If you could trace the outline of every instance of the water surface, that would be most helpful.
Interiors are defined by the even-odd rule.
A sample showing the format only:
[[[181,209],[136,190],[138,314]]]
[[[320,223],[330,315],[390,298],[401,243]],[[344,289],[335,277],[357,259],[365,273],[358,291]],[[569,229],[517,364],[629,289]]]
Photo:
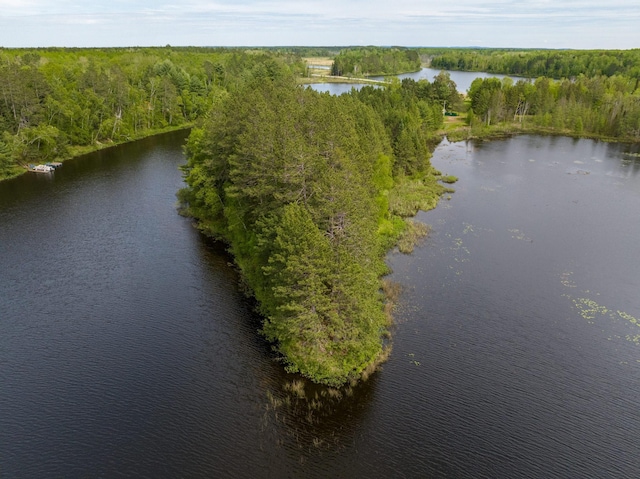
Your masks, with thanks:
[[[483,72],[449,71],[442,70],[450,75],[450,78],[456,83],[457,89],[460,93],[466,93],[475,78],[494,78],[503,79],[508,75],[495,74]],[[325,92],[329,92],[335,95],[350,92],[352,88],[359,90],[366,84],[358,83],[315,83],[308,86],[316,91]],[[423,68],[419,71],[396,75],[399,79],[409,78],[417,81],[423,79],[433,82],[435,76],[439,74],[440,70],[428,68]],[[383,80],[387,77],[381,76],[375,76],[370,79],[379,80]],[[521,78],[511,76],[514,82]]]
[[[433,235],[411,257],[391,253],[392,279],[403,285],[390,361],[365,384],[345,392],[341,401],[329,400],[326,389],[308,388],[305,395],[318,401],[300,401],[283,387],[295,378],[285,374],[257,332],[260,320],[245,296],[223,247],[205,239],[176,210],[175,192],[181,187],[182,134],[172,134],[105,151],[67,163],[52,175],[32,174],[0,184],[0,477],[374,477],[560,477],[635,477],[640,469],[640,344],[640,257],[635,253],[640,230],[640,162],[637,148],[582,140],[528,136],[490,143],[443,143],[433,157],[434,166],[460,178],[452,198],[419,218],[433,225]]]
[[[430,82],[433,82],[434,78],[442,71],[448,73],[451,79],[456,83],[457,89],[460,93],[466,93],[474,80],[477,78],[494,78],[503,79],[509,75],[497,74],[482,72],[456,71],[446,70],[441,70],[429,68],[422,68],[420,71],[397,75],[399,79],[410,78],[417,81],[421,79],[426,79]],[[521,78],[518,77],[510,76],[515,82]],[[385,77],[371,77],[374,79],[382,79]]]
[[[640,164],[635,147],[563,138],[526,136],[488,143],[441,144],[432,161],[437,168],[459,177],[455,193],[435,210],[419,216],[433,226],[433,235],[412,257],[393,256],[394,278],[406,286],[394,359],[418,362],[411,378],[414,403],[396,414],[425,418],[420,430],[453,469],[452,477],[635,477],[640,469],[640,417],[637,413],[640,402],[640,263],[634,249],[640,230]]]

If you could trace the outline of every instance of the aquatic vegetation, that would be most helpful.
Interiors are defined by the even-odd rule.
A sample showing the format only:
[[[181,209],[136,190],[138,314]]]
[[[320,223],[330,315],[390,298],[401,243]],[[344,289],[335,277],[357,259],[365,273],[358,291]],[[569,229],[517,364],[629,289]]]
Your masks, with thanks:
[[[561,283],[566,287],[572,288],[576,288],[576,285],[571,278],[571,277],[573,273],[571,272],[566,272],[561,274]]]
[[[524,234],[521,230],[517,229],[509,229],[508,231],[512,234],[512,238],[528,242],[533,242],[533,240]]]
[[[440,182],[441,181],[448,184],[452,184],[458,181],[458,179],[457,177],[452,175],[447,175],[449,176],[443,176],[440,178]]]
[[[607,318],[612,321],[617,321],[622,320],[630,326],[639,328],[632,333],[625,335],[625,339],[635,344],[640,344],[640,320],[627,312],[620,310],[613,310],[597,302],[589,297],[574,297],[564,293],[563,296],[571,300],[575,309],[579,312],[580,316],[589,322],[589,324],[593,324],[600,318]],[[566,272],[561,275],[561,282],[565,287],[572,288],[576,288],[576,284],[570,279],[572,272]],[[590,294],[590,291],[586,290],[581,292]]]
[[[303,399],[306,397],[305,389],[305,385],[304,380],[298,379],[292,381],[285,384],[284,388],[298,398]]]
[[[470,251],[464,244],[461,238],[454,238],[454,245],[452,249],[457,253],[454,260],[457,262],[465,262],[469,261],[468,255],[470,255]],[[463,253],[463,256],[460,256],[458,253]]]
[[[468,223],[464,223],[465,227],[463,231],[463,234],[467,234],[475,232],[474,230],[474,226]]]
[[[389,209],[392,214],[402,217],[411,217],[416,215],[420,210],[427,211],[435,208],[441,195],[448,191],[441,185],[437,183],[434,176],[426,176],[416,178],[402,177],[398,178],[393,188],[389,193]]]
[[[610,311],[605,307],[600,305],[595,301],[589,298],[572,298],[575,307],[579,310],[581,316],[586,319],[590,321],[594,319],[598,315],[606,315]]]
[[[427,237],[431,230],[431,226],[428,225],[419,221],[407,220],[407,226],[404,232],[398,241],[398,249],[401,253],[408,254],[412,253],[415,246]]]

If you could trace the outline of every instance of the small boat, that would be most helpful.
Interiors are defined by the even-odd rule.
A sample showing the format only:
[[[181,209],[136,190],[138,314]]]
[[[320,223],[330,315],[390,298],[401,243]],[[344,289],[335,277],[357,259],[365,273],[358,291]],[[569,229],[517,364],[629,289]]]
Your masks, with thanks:
[[[53,168],[56,169],[62,166],[62,163],[60,162],[47,162],[49,163],[45,163],[45,165]]]
[[[35,172],[42,173],[46,173],[53,172],[55,168],[52,168],[54,167],[42,164],[40,165],[30,165],[30,170]]]

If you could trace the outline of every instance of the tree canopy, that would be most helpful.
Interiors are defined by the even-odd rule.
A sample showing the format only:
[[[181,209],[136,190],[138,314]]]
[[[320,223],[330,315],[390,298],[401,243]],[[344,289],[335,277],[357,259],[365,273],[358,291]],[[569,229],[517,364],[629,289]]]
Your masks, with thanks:
[[[635,78],[640,78],[640,49],[622,50],[524,50],[502,49],[468,49],[439,49],[431,52],[433,56],[431,63],[431,67],[452,70],[479,71],[506,74],[531,78],[546,77],[558,79],[575,77],[582,75],[589,77],[623,75]]]
[[[427,102],[424,113],[410,101],[410,88],[372,90],[336,97],[297,86],[290,76],[269,78],[255,77],[215,106],[203,128],[194,131],[188,143],[187,188],[180,193],[188,214],[197,217],[203,231],[227,242],[265,317],[263,332],[275,345],[289,371],[297,372],[318,382],[334,385],[356,378],[383,354],[383,338],[388,324],[378,277],[386,271],[383,256],[389,241],[380,227],[392,223],[394,214],[389,202],[390,189],[405,175],[421,178],[431,174],[425,140],[429,129],[437,125]],[[396,110],[395,115],[381,116],[384,110]],[[394,124],[399,117],[405,126]]]
[[[277,74],[280,69],[301,73],[305,70],[301,58],[289,53],[277,55],[264,51],[248,51],[236,49],[148,48],[81,49],[51,49],[0,49],[0,129],[1,135],[0,178],[11,174],[17,165],[66,158],[77,147],[92,147],[131,140],[165,129],[188,125],[205,115],[220,96],[242,83],[244,73],[258,67],[267,75]]]
[[[418,52],[414,49],[410,49],[395,47],[391,48],[373,47],[356,48],[354,47],[341,50],[339,54],[335,56],[331,71],[331,75],[342,76],[355,76],[388,75],[420,70],[421,62]]]
[[[532,82],[521,80],[515,83],[510,79],[500,80],[493,78],[474,80],[469,90],[469,97],[471,101],[472,123],[481,122],[487,125],[510,121],[519,121],[543,128],[549,128],[555,131],[581,135],[585,134],[636,141],[640,140],[640,91],[636,86],[636,80],[621,76],[606,77],[602,76],[588,77],[580,75],[575,79],[557,81],[542,77]]]

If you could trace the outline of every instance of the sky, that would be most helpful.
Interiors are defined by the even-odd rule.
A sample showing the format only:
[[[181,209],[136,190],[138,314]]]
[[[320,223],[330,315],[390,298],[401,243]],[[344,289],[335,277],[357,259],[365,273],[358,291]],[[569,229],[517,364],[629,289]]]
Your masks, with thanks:
[[[0,0],[0,47],[46,47],[181,46],[339,46],[360,45],[513,47],[518,48],[626,49],[640,48],[640,0],[533,0],[529,1],[499,0],[192,0]]]

